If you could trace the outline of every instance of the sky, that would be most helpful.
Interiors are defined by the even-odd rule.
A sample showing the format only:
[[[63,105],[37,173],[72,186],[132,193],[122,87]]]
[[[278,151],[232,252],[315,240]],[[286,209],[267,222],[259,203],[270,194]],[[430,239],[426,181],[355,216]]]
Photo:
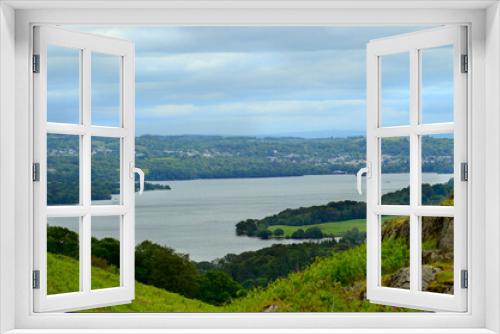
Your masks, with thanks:
[[[366,125],[365,84],[365,55],[367,42],[374,39],[422,29],[397,27],[178,27],[84,27],[71,27],[78,30],[126,39],[134,42],[136,50],[136,134],[181,135],[185,134],[273,136],[334,137],[364,134]],[[77,55],[56,49],[49,60],[49,121],[70,121],[72,112],[77,106]],[[428,65],[423,70],[423,97],[425,109],[423,118],[429,121],[446,120],[450,112],[450,66],[446,48],[424,58]],[[113,60],[101,55],[94,55],[93,60],[92,118],[101,125],[115,125],[119,96],[117,92],[118,72]],[[408,119],[408,69],[407,54],[383,62],[383,90],[383,103],[386,125],[404,124]]]

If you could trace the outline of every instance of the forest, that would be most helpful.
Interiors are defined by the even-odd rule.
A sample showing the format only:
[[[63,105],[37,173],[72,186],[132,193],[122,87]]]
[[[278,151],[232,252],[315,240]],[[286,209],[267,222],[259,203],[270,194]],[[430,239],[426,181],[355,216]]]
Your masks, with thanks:
[[[278,177],[291,176],[337,174],[353,174],[365,164],[366,141],[365,137],[308,139],[300,138],[196,136],[160,136],[144,135],[136,138],[136,166],[144,170],[147,181],[184,180],[218,178]],[[47,168],[48,204],[74,204],[78,202],[79,190],[79,144],[77,136],[61,135],[49,135],[47,145]],[[119,141],[114,138],[93,137],[91,149],[92,200],[110,199],[111,195],[119,192]],[[422,155],[423,172],[453,173],[453,140],[449,138],[440,138],[428,137],[422,144]],[[406,138],[388,138],[381,143],[384,156],[382,169],[386,173],[408,172],[409,168],[408,152],[409,146]],[[169,187],[146,182],[146,190],[167,189]]]
[[[274,215],[259,219],[247,219],[236,224],[236,234],[239,236],[257,237],[262,239],[277,238],[281,238],[285,237],[295,239],[320,239],[326,237],[342,236],[344,231],[349,230],[341,227],[351,227],[354,221],[366,218],[366,202],[348,201],[342,201],[332,202],[322,205],[292,209],[286,209]],[[448,198],[453,198],[453,178],[446,183],[433,185],[427,184],[422,184],[422,205],[436,205],[442,203],[449,206],[449,202],[442,202]],[[383,204],[390,205],[403,205],[409,203],[409,186],[402,189],[389,193],[383,195],[381,200]],[[330,230],[336,226],[340,227],[332,233],[325,232],[325,226]],[[290,230],[288,227],[299,227],[292,229],[288,236],[284,229]]]

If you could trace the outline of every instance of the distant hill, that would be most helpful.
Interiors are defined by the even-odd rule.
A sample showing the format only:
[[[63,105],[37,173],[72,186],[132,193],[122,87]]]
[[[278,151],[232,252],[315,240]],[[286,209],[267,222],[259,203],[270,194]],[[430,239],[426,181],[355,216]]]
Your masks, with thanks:
[[[365,164],[366,146],[366,137],[329,138],[259,137],[216,136],[162,136],[144,135],[136,138],[136,165],[145,171],[147,180],[178,180],[218,178],[269,177],[336,174],[353,174]],[[452,173],[452,165],[453,139],[427,137],[423,146],[423,172]],[[117,141],[98,137],[92,140],[93,165],[97,167],[93,174],[98,178],[102,173],[108,181],[113,179],[111,174],[116,167],[119,149]],[[49,164],[65,167],[65,181],[71,176],[71,166],[78,167],[78,142],[68,136],[60,136],[55,140],[48,140]],[[408,170],[408,138],[388,138],[383,141],[384,172],[396,173]]]
[[[314,138],[310,139],[291,137],[248,137],[206,136],[161,136],[145,135],[136,138],[136,165],[144,169],[149,180],[178,180],[216,178],[236,178],[342,174],[353,174],[365,164],[366,148],[366,138],[361,136],[344,138]],[[423,172],[452,173],[452,162],[453,142],[452,138],[442,138],[426,137],[423,149]],[[384,172],[395,173],[409,170],[408,138],[390,138],[383,141]]]
[[[366,137],[330,138],[311,139],[288,137],[236,137],[214,136],[161,136],[145,135],[136,138],[136,165],[144,170],[147,181],[232,178],[274,177],[338,174],[354,174],[365,165]],[[79,145],[77,136],[49,135],[47,145],[48,204],[74,204],[79,202]],[[119,142],[112,138],[94,137],[92,141],[92,200],[110,199],[111,195],[119,192]],[[423,172],[453,173],[453,140],[449,138],[438,138],[428,137],[422,145]],[[382,144],[384,173],[396,173],[409,171],[408,138],[386,138]],[[146,183],[146,190],[169,189],[168,186]]]

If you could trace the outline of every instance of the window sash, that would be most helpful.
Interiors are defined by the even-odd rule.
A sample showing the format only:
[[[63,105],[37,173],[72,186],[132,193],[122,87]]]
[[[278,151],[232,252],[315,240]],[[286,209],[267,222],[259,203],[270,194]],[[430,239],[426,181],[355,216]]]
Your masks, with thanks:
[[[40,181],[34,183],[34,256],[33,270],[40,270],[40,288],[33,290],[34,312],[59,311],[69,311],[130,302],[134,295],[134,253],[135,249],[134,232],[134,176],[131,172],[134,162],[134,88],[133,45],[128,41],[68,31],[56,28],[42,26],[35,28],[34,45],[34,52],[40,56],[40,72],[34,75],[34,127],[35,131],[34,144],[34,160],[40,164]],[[80,124],[68,124],[47,122],[47,45],[53,45],[80,50]],[[80,287],[79,292],[49,295],[47,289],[47,217],[80,217],[79,238],[80,255],[79,260],[80,267],[79,274]],[[65,134],[79,136],[79,186],[79,204],[67,206],[47,206],[47,134]],[[121,60],[121,104],[120,111],[121,127],[93,126],[91,119],[91,57],[93,51],[119,56]],[[120,287],[95,290],[91,290],[91,216],[120,215]],[[91,139],[95,136],[120,139],[120,183],[121,201],[119,205],[91,205]]]
[[[467,183],[461,181],[460,162],[467,162],[467,75],[461,72],[461,55],[466,53],[466,28],[459,26],[449,26],[376,40],[369,43],[367,50],[367,160],[372,169],[367,181],[367,298],[375,303],[429,310],[466,312],[467,308],[467,290],[461,287],[461,271],[467,269]],[[421,68],[420,50],[445,45],[453,45],[454,73],[454,123],[419,124]],[[419,219],[423,216],[454,217],[454,295],[449,295],[420,291],[422,265],[421,260],[421,224]],[[451,132],[454,136],[454,207],[448,207],[420,205],[421,193],[421,157],[420,136],[430,134],[443,134]],[[382,287],[381,258],[381,215],[400,215],[409,216],[410,232],[410,290]],[[380,56],[403,53],[408,53],[410,58],[409,111],[410,117],[409,126],[381,127],[380,93],[381,87]],[[379,205],[381,194],[381,151],[380,138],[393,137],[409,136],[410,152],[410,205]]]

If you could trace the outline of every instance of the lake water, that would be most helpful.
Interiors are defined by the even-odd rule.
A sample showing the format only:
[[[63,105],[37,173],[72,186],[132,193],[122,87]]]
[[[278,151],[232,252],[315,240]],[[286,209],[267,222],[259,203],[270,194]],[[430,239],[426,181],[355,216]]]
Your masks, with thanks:
[[[142,196],[136,195],[136,241],[149,240],[172,248],[179,252],[189,254],[191,259],[198,261],[215,259],[230,253],[237,253],[264,248],[276,243],[292,243],[301,241],[287,240],[261,240],[257,238],[239,237],[235,236],[235,224],[242,220],[250,218],[260,218],[277,213],[285,209],[324,204],[332,201],[347,200],[365,201],[364,196],[357,195],[355,175],[318,175],[316,176],[237,179],[222,179],[156,182],[170,185],[173,190],[161,190],[144,192]],[[408,174],[392,174],[384,177],[384,190],[389,192],[408,186]],[[440,174],[424,174],[423,181],[429,183],[440,183],[448,181],[451,176]],[[95,236],[102,237],[108,232],[94,225]]]

